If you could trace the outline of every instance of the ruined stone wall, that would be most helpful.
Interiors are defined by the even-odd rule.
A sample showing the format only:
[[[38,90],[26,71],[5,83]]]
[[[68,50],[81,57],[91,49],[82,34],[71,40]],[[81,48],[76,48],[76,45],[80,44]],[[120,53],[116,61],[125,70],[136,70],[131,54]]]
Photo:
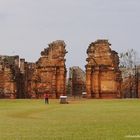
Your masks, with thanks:
[[[45,50],[41,52],[41,56],[37,62],[36,63],[36,68],[33,73],[29,89],[30,88],[32,96],[36,96],[40,97],[44,95],[44,93],[49,93],[52,98],[57,98],[61,95],[65,95],[66,85],[66,74],[65,57],[64,59],[66,52],[65,45],[64,41],[55,41],[51,43],[50,43],[48,48],[44,49]]]
[[[17,63],[18,57],[19,56],[0,56],[0,98],[16,98],[16,90],[17,92],[16,83],[15,76]]]
[[[29,63],[24,60],[26,59],[20,59],[19,56],[0,56],[0,98],[39,98],[43,97],[44,93],[49,93],[52,97],[53,98],[57,98],[61,95],[65,95],[66,81],[66,75],[65,58],[64,58],[66,53],[64,41],[57,41],[50,43],[48,48],[46,48],[41,52],[41,56],[37,62],[35,63]]]
[[[81,96],[83,91],[84,93],[86,90],[86,75],[84,71],[79,67],[77,66],[73,66],[75,67],[71,67],[69,70],[69,79],[68,84],[69,94],[75,96]]]
[[[29,68],[26,67],[26,64],[25,59],[20,59],[19,56],[0,56],[0,98],[25,98],[29,97],[29,93],[27,89],[28,89],[28,82],[29,78],[27,77]]]
[[[36,63],[28,63],[23,59],[19,59],[19,56],[0,56],[0,98],[6,97],[11,98],[42,98],[45,93],[49,93],[52,98],[57,98],[61,95],[66,95],[66,75],[65,56],[66,52],[65,45],[64,41],[55,41],[50,43],[48,47],[44,49],[41,53],[41,57],[39,59]],[[119,59],[117,53],[111,50],[109,42],[106,40],[98,40],[95,42],[91,43],[87,51],[88,56],[87,60],[86,71],[86,87],[87,93],[89,97],[98,98],[117,98],[121,97],[121,92],[120,94],[121,86],[121,73],[118,67],[119,63]],[[72,83],[72,94],[80,94],[84,88],[84,82],[79,75],[79,71],[72,69],[74,76],[73,74],[71,85]]]
[[[116,52],[111,50],[112,49],[108,46],[112,45],[107,41],[109,40],[97,40],[97,41],[90,44],[87,50],[88,58],[87,58],[86,73],[86,87],[87,93],[89,97],[98,98],[120,98],[121,96],[121,82],[122,78],[121,77],[121,73],[118,66],[119,64],[119,58]]]

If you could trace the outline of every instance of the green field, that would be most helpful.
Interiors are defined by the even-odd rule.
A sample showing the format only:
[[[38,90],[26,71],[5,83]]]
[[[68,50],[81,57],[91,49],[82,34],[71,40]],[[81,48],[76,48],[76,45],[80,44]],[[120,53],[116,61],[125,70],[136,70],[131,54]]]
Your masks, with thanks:
[[[115,140],[136,139],[140,139],[140,100],[91,100],[93,99],[86,100],[81,99],[77,100],[73,100],[68,104],[59,104],[59,100],[50,100],[50,105],[45,105],[43,100],[0,100],[0,140]]]

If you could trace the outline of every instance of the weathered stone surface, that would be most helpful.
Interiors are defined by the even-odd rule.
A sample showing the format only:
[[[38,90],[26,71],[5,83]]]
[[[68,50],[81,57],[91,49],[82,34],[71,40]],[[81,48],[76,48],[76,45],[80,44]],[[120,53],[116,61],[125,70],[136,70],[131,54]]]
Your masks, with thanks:
[[[0,56],[0,98],[15,98],[16,96],[16,92],[17,88],[16,87],[15,74],[14,74],[16,70],[17,62],[17,60],[20,58],[17,56]]]
[[[30,87],[29,87],[31,91],[30,92],[32,95],[43,96],[43,94],[47,92],[47,93],[51,95],[52,98],[57,98],[61,95],[65,95],[66,81],[66,76],[65,57],[66,52],[65,45],[64,41],[56,41],[51,43],[50,43],[48,48],[44,49],[45,50],[41,52],[41,56],[37,62],[36,63],[36,67],[33,73],[30,84],[29,83]]]
[[[64,41],[57,41],[50,43],[48,48],[46,48],[41,52],[41,56],[37,62],[35,63],[29,63],[24,60],[26,59],[20,59],[19,56],[0,56],[0,98],[41,98],[45,92],[47,92],[53,97],[51,98],[56,98],[60,96],[61,95],[65,95],[66,74],[65,59],[66,50]]]
[[[121,83],[122,79],[121,77],[121,73],[118,66],[119,64],[119,59],[118,55],[114,50],[113,52],[109,46],[112,45],[107,41],[109,40],[97,40],[97,41],[90,44],[87,50],[88,57],[87,60],[88,64],[86,66],[86,87],[87,93],[89,97],[98,98],[120,98],[121,96]]]
[[[77,96],[81,96],[83,91],[84,93],[86,90],[86,75],[84,71],[79,67],[77,66],[73,66],[75,67],[71,67],[69,70],[69,74],[68,87],[68,93],[71,95]]]

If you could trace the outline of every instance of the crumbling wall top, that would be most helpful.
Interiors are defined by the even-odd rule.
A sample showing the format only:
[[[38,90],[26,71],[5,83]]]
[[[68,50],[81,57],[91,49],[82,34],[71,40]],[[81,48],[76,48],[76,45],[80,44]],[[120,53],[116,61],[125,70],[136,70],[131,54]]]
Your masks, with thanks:
[[[108,40],[98,40],[96,41],[91,43],[88,48],[87,51],[88,56],[87,61],[88,61],[88,65],[95,65],[93,66],[97,65],[95,66],[105,65],[113,67],[118,68],[119,60],[118,53],[113,50],[112,51],[110,47],[111,45]]]
[[[96,40],[96,41],[91,43],[89,46],[94,46],[98,45],[103,44],[110,46],[111,45],[107,39],[100,39]]]
[[[65,55],[67,52],[65,48],[65,46],[66,46],[64,41],[60,40],[56,40],[58,41],[53,41],[52,43],[48,44],[49,47],[44,49],[41,53],[41,57],[39,59],[36,64],[37,64],[38,67],[54,66],[65,66]]]
[[[50,47],[61,46],[65,47],[66,45],[64,41],[62,40],[57,40],[55,41],[51,42],[53,43],[48,44],[49,46]]]
[[[63,54],[67,53],[65,49],[66,45],[64,41],[60,40],[56,40],[58,41],[53,41],[52,43],[48,44],[49,47],[44,49],[41,53],[41,56],[47,56],[51,53],[50,52],[54,51],[59,50],[59,53],[65,53]]]

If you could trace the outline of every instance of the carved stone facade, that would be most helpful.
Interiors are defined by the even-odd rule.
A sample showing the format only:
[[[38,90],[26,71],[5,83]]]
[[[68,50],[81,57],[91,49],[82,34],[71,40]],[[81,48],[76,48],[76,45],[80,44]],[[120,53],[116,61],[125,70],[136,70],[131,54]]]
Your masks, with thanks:
[[[97,98],[120,98],[121,96],[121,83],[122,79],[121,76],[121,72],[119,69],[119,59],[118,55],[115,51],[111,50],[110,46],[111,44],[107,41],[109,40],[98,40],[90,44],[87,50],[88,58],[87,58],[86,73],[86,88],[88,97]]]

